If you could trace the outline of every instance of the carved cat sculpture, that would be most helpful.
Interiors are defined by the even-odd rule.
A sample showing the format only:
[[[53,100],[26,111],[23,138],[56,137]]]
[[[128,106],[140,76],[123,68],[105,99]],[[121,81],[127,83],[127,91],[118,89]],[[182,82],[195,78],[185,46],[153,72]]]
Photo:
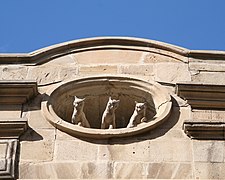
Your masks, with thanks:
[[[147,106],[146,108],[146,103],[139,103],[135,101],[135,109],[131,117],[127,126],[127,128],[131,128],[136,126],[142,122],[145,122],[146,120],[146,110]]]
[[[116,100],[111,98],[110,96],[105,110],[103,113],[101,127],[101,129],[114,129],[116,128],[115,115],[115,110],[118,108],[120,100]]]
[[[87,119],[86,118],[85,113],[83,111],[85,97],[84,99],[81,99],[75,96],[74,99],[73,106],[74,104],[74,110],[72,116],[72,120],[71,120],[73,124],[76,124],[80,126],[90,128],[90,125]]]

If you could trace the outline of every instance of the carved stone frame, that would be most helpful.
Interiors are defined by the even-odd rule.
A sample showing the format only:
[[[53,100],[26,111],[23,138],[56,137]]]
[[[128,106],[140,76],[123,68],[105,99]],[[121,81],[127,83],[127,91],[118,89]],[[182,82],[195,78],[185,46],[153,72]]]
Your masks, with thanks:
[[[169,94],[166,89],[165,89],[159,84],[155,82],[149,82],[129,77],[111,76],[95,76],[82,78],[78,78],[72,81],[60,84],[49,91],[47,94],[49,98],[46,102],[42,103],[42,109],[43,113],[46,118],[52,125],[61,130],[72,135],[77,136],[92,138],[103,139],[114,137],[121,137],[130,136],[145,132],[150,130],[154,128],[164,122],[170,114],[172,105],[171,98]],[[132,88],[136,88],[146,93],[150,93],[155,101],[155,98],[159,98],[158,101],[160,101],[162,107],[156,107],[160,109],[160,113],[156,114],[153,120],[146,123],[140,123],[137,127],[131,128],[125,128],[105,130],[89,128],[85,128],[74,125],[64,120],[58,116],[54,109],[54,98],[58,97],[60,93],[68,92],[75,88],[79,86],[88,86],[88,84],[100,84],[105,82],[109,82],[111,83],[115,82],[122,85],[125,84]]]

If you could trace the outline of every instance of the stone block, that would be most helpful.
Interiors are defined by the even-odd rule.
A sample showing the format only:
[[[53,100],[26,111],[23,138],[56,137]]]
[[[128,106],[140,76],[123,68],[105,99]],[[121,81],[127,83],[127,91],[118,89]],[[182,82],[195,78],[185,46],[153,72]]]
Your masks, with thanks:
[[[192,119],[197,121],[212,120],[212,110],[200,110],[194,109],[196,110],[192,110]]]
[[[20,138],[21,141],[30,141],[47,140],[54,140],[55,138],[55,132],[56,130],[52,128],[51,129],[45,128],[47,129],[33,129],[29,128]]]
[[[121,162],[115,162],[114,165],[114,171],[113,178],[118,179],[139,179],[146,178],[146,169],[147,165],[146,163],[136,162],[137,163],[129,162],[125,162],[127,163]]]
[[[20,173],[19,178],[22,179],[107,179],[111,178],[111,174],[112,170],[111,167],[111,163],[105,162],[95,162],[81,161],[79,162],[75,161],[73,162],[60,162],[48,163],[50,162],[44,163],[23,163],[25,162],[20,163]]]
[[[78,73],[78,67],[73,65],[69,65],[67,66],[61,67],[59,74],[60,81],[61,80],[68,80],[76,78]]]
[[[21,115],[22,105],[0,105],[0,115],[1,119],[12,118],[20,118]]]
[[[55,135],[56,140],[80,140],[75,137],[70,135],[69,134],[57,129],[56,130],[56,137]]]
[[[94,161],[97,159],[98,147],[96,144],[93,144],[88,142],[76,140],[57,140],[55,143],[55,152],[54,159],[58,161],[61,160],[68,161],[72,160],[81,161]]]
[[[53,159],[54,145],[54,141],[50,140],[40,140],[42,141],[21,142],[21,149],[20,160],[23,161],[50,161]]]
[[[146,53],[144,57],[144,63],[150,63],[167,62],[180,62],[178,61],[188,62],[188,58],[183,56],[179,55],[178,54],[167,51],[154,49],[155,48],[151,48],[149,49],[151,52]]]
[[[94,179],[99,179],[99,178],[103,179],[107,179],[111,178],[112,169],[111,167],[111,163],[102,161],[103,162],[98,162],[94,161],[96,162],[87,162],[81,163],[81,170],[82,174],[80,178],[85,179],[89,178]]]
[[[148,166],[147,170],[148,174],[147,178],[154,179],[191,179],[193,178],[192,173],[192,165],[189,163],[149,163]]]
[[[189,64],[190,70],[193,71],[207,71],[218,72],[216,71],[220,72],[224,72],[225,70],[225,63],[221,62],[222,61],[218,62],[213,62],[215,61],[208,62],[210,61],[206,62],[191,62],[190,60]]]
[[[153,69],[154,71],[154,64],[148,64],[134,65],[130,64],[132,65],[122,65],[117,68],[119,68],[118,71],[120,74],[125,74],[138,75],[153,76],[154,74]]]
[[[0,75],[1,73],[0,79],[3,80],[22,80],[26,79],[28,71],[28,68],[26,66],[14,65],[9,65],[7,66],[1,66],[0,69]]]
[[[190,119],[191,115],[191,111],[189,107],[173,107],[172,110],[170,117],[163,123],[163,127],[161,128],[166,128],[170,129],[171,128],[181,130],[183,125],[183,122],[188,119]]]
[[[190,73],[188,69],[188,64],[182,63],[156,63],[155,66],[155,80],[157,81],[166,82],[175,83],[181,81],[191,81],[191,77]]]
[[[201,72],[199,73],[194,75],[193,74],[191,78],[193,82],[209,83],[210,84],[225,84],[225,72]]]
[[[19,178],[22,179],[56,179],[57,177],[57,175],[54,168],[52,163],[46,163],[42,162],[41,164],[28,162],[20,162],[19,167]],[[74,176],[75,178],[77,177],[75,176]]]
[[[195,163],[194,167],[195,167],[194,171],[195,177],[195,179],[224,179],[225,175],[225,173],[224,168],[225,170],[225,164],[223,163]]]
[[[46,63],[45,64],[49,66],[50,66],[54,65],[52,66],[58,65],[63,66],[67,65],[68,67],[68,65],[73,66],[76,64],[75,59],[74,60],[73,55],[67,55],[63,56],[60,57],[56,58],[55,58]]]
[[[79,75],[87,75],[102,74],[116,74],[117,72],[117,66],[111,65],[101,65],[97,66],[98,65],[94,66],[80,66],[79,69]]]
[[[119,50],[95,50],[91,51],[88,51],[76,53],[72,56],[74,56],[77,63],[80,64],[88,65],[93,64],[121,64],[121,63],[125,64],[130,63],[134,63],[143,62],[144,60],[144,58],[147,53],[142,51],[124,50],[123,51]]]
[[[121,161],[126,162],[137,161],[146,162],[150,161],[150,150],[149,141],[144,141],[140,142],[127,144],[121,144],[108,145],[107,147],[101,146],[99,148],[99,157],[102,157],[102,159],[107,158],[107,157],[113,161]],[[106,154],[106,157],[104,157],[104,154]]]
[[[223,110],[212,110],[212,120],[215,121],[225,122],[225,111]]]
[[[40,65],[42,66],[38,66],[30,68],[28,72],[28,77],[26,78],[37,81],[38,85],[45,85],[57,82],[61,81],[60,80],[59,73],[61,69],[59,66],[54,66]]]
[[[200,141],[197,140],[193,141],[193,151],[194,161],[197,162],[213,162],[211,163],[218,162],[224,162],[224,142],[222,141]]]
[[[40,109],[35,109],[35,108],[31,110],[27,113],[23,115],[28,118],[28,122],[29,126],[30,127],[34,129],[39,128],[50,128],[54,129],[54,126],[53,126],[44,118]]]
[[[190,141],[186,140],[170,140],[166,139],[168,140],[159,141],[155,140],[150,142],[150,150],[149,154],[150,158],[150,162],[190,162],[193,160],[192,153],[190,150],[192,148],[191,143]]]
[[[1,143],[1,140],[0,143],[0,159],[6,158],[7,148],[7,143],[3,142],[5,143]]]

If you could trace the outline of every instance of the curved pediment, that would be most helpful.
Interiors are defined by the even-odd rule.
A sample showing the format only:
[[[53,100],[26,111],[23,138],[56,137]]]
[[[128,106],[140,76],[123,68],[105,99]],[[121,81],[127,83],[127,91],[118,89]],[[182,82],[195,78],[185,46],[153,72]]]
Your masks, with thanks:
[[[41,64],[48,62],[58,57],[76,53],[91,51],[104,50],[114,50],[131,51],[151,53],[156,54],[174,59],[180,61],[186,62],[185,58],[182,57],[188,57],[189,50],[176,46],[161,42],[157,41],[139,38],[121,37],[100,37],[96,38],[91,38],[76,40],[58,44],[44,48],[38,50],[27,54],[1,54],[0,59],[1,64],[14,64],[15,62],[18,64],[30,64],[34,65]]]

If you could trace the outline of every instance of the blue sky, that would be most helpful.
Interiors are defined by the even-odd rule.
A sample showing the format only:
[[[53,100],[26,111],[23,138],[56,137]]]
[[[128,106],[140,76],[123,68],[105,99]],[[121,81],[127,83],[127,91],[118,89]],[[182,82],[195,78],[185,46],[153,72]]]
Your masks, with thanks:
[[[190,49],[221,50],[225,50],[225,0],[0,0],[0,53],[22,53],[31,52],[40,48],[59,43],[71,40],[90,37],[103,36],[125,36],[146,38],[165,42]]]

